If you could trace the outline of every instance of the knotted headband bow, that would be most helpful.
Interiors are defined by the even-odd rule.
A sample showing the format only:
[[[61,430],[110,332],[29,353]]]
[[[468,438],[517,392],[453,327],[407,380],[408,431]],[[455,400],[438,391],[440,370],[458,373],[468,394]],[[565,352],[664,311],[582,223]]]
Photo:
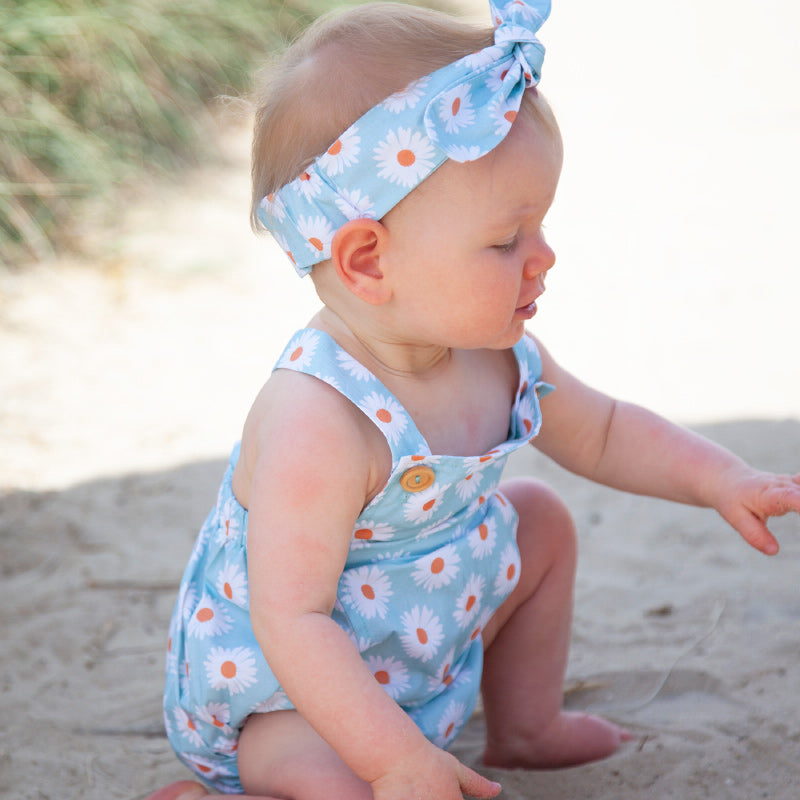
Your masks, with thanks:
[[[506,137],[520,107],[524,91],[538,83],[545,50],[535,35],[550,13],[550,0],[513,0],[501,9],[489,0],[495,28],[494,44],[419,79],[375,106],[353,124],[297,178],[260,201],[258,218],[288,255],[300,276],[308,274],[316,263],[330,258],[333,235],[347,221],[361,217],[380,219],[448,159],[463,163],[486,155]]]

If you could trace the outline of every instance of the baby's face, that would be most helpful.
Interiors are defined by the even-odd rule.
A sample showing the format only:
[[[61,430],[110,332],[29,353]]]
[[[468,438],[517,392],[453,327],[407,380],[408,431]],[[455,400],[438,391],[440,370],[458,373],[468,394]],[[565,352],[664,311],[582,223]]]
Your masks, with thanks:
[[[466,165],[448,161],[383,218],[391,243],[386,256],[395,276],[392,303],[406,335],[421,342],[460,348],[507,348],[522,337],[525,323],[536,313],[536,300],[544,291],[544,275],[555,263],[555,255],[544,239],[542,223],[552,203],[560,173],[562,157],[561,142],[525,113],[519,115],[506,139],[488,155]]]

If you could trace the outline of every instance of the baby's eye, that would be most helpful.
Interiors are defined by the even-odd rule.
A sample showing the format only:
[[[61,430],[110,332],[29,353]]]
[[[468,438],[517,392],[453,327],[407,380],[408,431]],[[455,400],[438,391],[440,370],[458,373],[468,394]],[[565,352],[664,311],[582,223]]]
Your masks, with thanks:
[[[516,235],[514,238],[504,243],[494,246],[494,248],[502,253],[508,253],[514,250],[518,241],[518,237]]]

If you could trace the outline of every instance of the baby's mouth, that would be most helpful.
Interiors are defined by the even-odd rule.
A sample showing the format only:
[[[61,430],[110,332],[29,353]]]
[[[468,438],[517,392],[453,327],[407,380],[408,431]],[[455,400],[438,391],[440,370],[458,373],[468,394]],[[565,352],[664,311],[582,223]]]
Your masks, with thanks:
[[[535,300],[528,304],[517,309],[517,312],[523,315],[523,316],[532,317],[536,314],[537,310],[537,304]]]

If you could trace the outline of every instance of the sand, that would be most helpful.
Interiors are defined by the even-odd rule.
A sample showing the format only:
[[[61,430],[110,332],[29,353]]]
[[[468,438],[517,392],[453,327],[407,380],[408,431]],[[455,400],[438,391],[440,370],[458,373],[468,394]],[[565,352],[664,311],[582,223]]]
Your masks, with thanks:
[[[247,132],[227,123],[219,128],[224,160],[166,184],[148,183],[121,197],[111,222],[81,226],[91,257],[55,259],[23,272],[0,271],[0,707],[0,796],[16,800],[137,798],[185,774],[162,735],[160,700],[166,626],[180,574],[251,400],[290,333],[316,308],[310,286],[298,281],[272,245],[248,232]],[[598,388],[644,403],[726,445],[761,468],[800,471],[800,361],[797,356],[797,306],[800,278],[794,259],[800,97],[793,88],[800,64],[794,36],[800,11],[786,0],[760,4],[675,1],[668,10],[629,0],[607,7],[584,1],[557,5],[547,31],[546,91],[562,124],[568,161],[547,232],[560,257],[532,327],[561,361]],[[608,761],[561,772],[486,771],[504,785],[504,798],[591,799],[800,798],[800,587],[800,522],[796,516],[774,521],[783,551],[772,560],[753,552],[713,512],[623,495],[568,475],[531,450],[513,461],[511,471],[545,477],[567,498],[578,524],[581,546],[567,704],[609,715],[632,729],[636,738]],[[477,715],[456,747],[457,755],[478,768],[482,719]]]

